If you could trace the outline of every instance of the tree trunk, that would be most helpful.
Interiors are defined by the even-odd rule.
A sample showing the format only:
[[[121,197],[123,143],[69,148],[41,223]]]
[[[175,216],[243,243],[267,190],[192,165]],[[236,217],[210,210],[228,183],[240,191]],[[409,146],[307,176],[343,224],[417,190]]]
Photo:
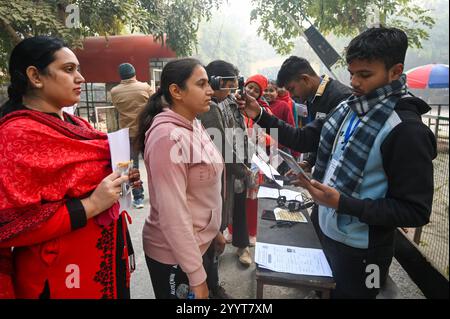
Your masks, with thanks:
[[[22,40],[12,26],[1,18],[0,19],[0,25],[2,29],[6,30],[6,31],[9,35],[14,45],[14,46],[20,42]]]

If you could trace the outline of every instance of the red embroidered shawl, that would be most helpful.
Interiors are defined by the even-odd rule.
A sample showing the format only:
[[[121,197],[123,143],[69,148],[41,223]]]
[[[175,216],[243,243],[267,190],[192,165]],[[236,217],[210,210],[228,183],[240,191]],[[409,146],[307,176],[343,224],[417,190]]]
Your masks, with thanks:
[[[112,172],[110,161],[110,154],[107,135],[93,129],[89,123],[80,118],[64,113],[65,117],[70,119],[75,125],[48,114],[30,110],[24,110],[11,113],[0,120],[0,242],[6,241],[26,231],[32,230],[48,220],[65,202],[69,198],[83,198],[93,191],[102,179]],[[11,266],[7,264],[8,249],[3,249],[0,253],[0,281],[2,272],[7,273]]]
[[[6,240],[26,230],[31,230],[46,220],[64,203],[66,198],[81,198],[93,191],[100,181],[111,172],[109,147],[106,134],[93,130],[89,123],[77,117],[66,114],[76,125],[60,120],[54,116],[40,112],[24,110],[12,113],[0,120],[0,241]]]

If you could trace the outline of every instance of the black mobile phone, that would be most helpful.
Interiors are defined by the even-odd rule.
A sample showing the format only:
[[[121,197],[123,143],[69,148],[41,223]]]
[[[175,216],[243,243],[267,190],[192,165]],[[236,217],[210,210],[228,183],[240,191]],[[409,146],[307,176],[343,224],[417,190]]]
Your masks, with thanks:
[[[272,220],[272,221],[276,220],[275,215],[273,210],[263,210],[261,217],[263,219],[268,220]]]
[[[240,95],[243,96],[245,96],[246,92],[245,91],[245,81],[244,77],[240,76],[238,78],[238,90],[240,91]]]
[[[294,173],[297,174],[302,174],[306,179],[310,181],[311,179],[292,156],[292,155],[285,152],[281,150],[278,150],[278,152],[283,159]]]

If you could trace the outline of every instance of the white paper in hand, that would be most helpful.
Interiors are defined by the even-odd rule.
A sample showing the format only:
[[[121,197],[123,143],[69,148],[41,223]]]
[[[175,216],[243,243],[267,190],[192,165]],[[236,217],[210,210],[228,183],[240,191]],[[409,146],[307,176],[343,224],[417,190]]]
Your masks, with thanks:
[[[125,128],[118,131],[112,133],[108,133],[108,139],[110,147],[111,159],[111,164],[114,172],[117,170],[117,163],[122,162],[126,162],[130,160],[130,152],[129,129]],[[132,197],[130,189],[125,195],[124,193],[119,200],[120,208],[120,212],[127,209],[131,207]]]

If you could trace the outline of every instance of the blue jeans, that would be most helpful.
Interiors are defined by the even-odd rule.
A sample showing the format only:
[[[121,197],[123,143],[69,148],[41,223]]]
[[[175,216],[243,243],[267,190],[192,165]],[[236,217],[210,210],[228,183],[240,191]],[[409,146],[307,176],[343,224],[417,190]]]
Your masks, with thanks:
[[[133,143],[130,138],[130,150],[131,160],[133,160],[133,168],[139,169],[139,152],[135,151]],[[144,192],[143,185],[141,188],[137,189],[132,189],[133,199],[134,200],[143,199],[144,197]]]

